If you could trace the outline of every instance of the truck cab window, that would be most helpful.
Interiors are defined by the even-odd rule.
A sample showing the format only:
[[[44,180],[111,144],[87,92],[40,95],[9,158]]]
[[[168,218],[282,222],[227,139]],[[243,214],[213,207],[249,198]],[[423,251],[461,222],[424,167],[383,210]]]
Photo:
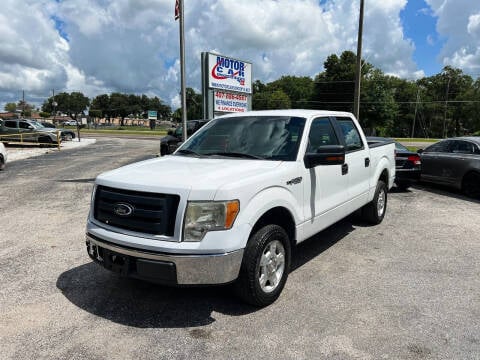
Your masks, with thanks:
[[[360,134],[353,121],[349,118],[337,118],[339,124],[343,134],[346,148],[347,151],[352,151],[356,150],[363,149],[363,144],[361,139]]]
[[[327,145],[339,145],[339,142],[334,130],[328,118],[320,118],[313,120],[310,130],[308,140],[307,153],[315,153],[320,146]]]

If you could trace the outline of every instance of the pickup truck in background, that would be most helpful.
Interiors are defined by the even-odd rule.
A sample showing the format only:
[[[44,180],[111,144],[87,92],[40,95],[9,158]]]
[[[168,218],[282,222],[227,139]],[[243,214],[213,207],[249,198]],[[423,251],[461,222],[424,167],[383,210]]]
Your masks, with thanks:
[[[160,155],[162,156],[167,155],[172,153],[176,150],[183,140],[183,125],[178,125],[174,130],[170,130],[166,136],[160,139]],[[187,135],[188,137],[192,135],[210,120],[188,120],[187,123]]]
[[[89,256],[105,268],[125,276],[170,285],[207,285],[232,283],[239,296],[249,303],[258,306],[265,306],[275,301],[283,289],[290,271],[292,248],[298,244],[359,209],[364,219],[375,225],[383,221],[387,206],[387,193],[395,178],[394,142],[383,142],[369,146],[362,130],[351,113],[308,110],[272,110],[226,115],[212,120],[190,138],[172,155],[132,164],[100,175],[96,178],[86,230],[86,243]]]
[[[60,132],[54,129],[45,128],[34,120],[24,119],[15,119],[1,120],[0,118],[0,140],[6,143],[11,142],[35,142],[47,144],[57,143]]]

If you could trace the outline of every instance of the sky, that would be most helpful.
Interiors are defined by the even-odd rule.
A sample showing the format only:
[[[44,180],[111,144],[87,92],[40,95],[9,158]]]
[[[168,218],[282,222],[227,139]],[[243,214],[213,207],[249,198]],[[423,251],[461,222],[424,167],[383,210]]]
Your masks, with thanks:
[[[0,11],[0,106],[21,100],[23,90],[27,102],[39,105],[53,93],[79,91],[91,98],[101,94],[115,92],[155,95],[175,110],[180,104],[179,22],[174,20],[174,0],[2,0]],[[330,54],[340,55],[344,50],[356,51],[360,0],[184,0],[185,13],[186,85],[201,92],[201,52],[214,52],[253,63],[253,79],[267,83],[286,75],[313,77],[323,71],[323,63]],[[365,0],[365,14],[363,32],[363,58],[386,73],[407,79],[435,75],[448,65],[458,68],[475,79],[480,78],[480,0]]]

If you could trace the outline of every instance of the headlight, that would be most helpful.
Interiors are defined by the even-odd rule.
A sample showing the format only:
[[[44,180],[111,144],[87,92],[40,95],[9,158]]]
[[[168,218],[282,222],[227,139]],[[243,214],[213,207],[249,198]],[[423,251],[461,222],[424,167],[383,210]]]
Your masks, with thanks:
[[[201,241],[208,231],[225,230],[230,229],[233,225],[239,211],[240,205],[238,200],[231,201],[199,202],[189,202],[187,206],[184,222],[184,228],[183,237],[184,241]]]

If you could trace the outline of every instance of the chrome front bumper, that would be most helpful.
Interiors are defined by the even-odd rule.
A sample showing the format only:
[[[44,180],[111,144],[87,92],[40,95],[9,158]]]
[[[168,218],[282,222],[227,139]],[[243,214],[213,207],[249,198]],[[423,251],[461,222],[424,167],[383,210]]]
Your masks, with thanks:
[[[203,285],[224,284],[234,281],[238,276],[243,256],[244,249],[222,254],[188,255],[169,254],[150,252],[124,247],[104,241],[87,233],[86,236],[87,250],[91,258],[105,267],[110,268],[104,264],[114,262],[118,254],[123,258],[122,264],[117,266],[122,274],[128,276],[156,282],[181,285]],[[166,281],[162,275],[157,278],[155,274],[161,273],[165,267],[168,273],[174,272],[168,276],[175,278]],[[108,255],[111,259],[107,261],[103,259],[104,249],[108,250]],[[146,268],[155,270],[145,275]],[[126,265],[123,265],[124,260],[128,260]],[[98,248],[103,250],[98,252]]]

